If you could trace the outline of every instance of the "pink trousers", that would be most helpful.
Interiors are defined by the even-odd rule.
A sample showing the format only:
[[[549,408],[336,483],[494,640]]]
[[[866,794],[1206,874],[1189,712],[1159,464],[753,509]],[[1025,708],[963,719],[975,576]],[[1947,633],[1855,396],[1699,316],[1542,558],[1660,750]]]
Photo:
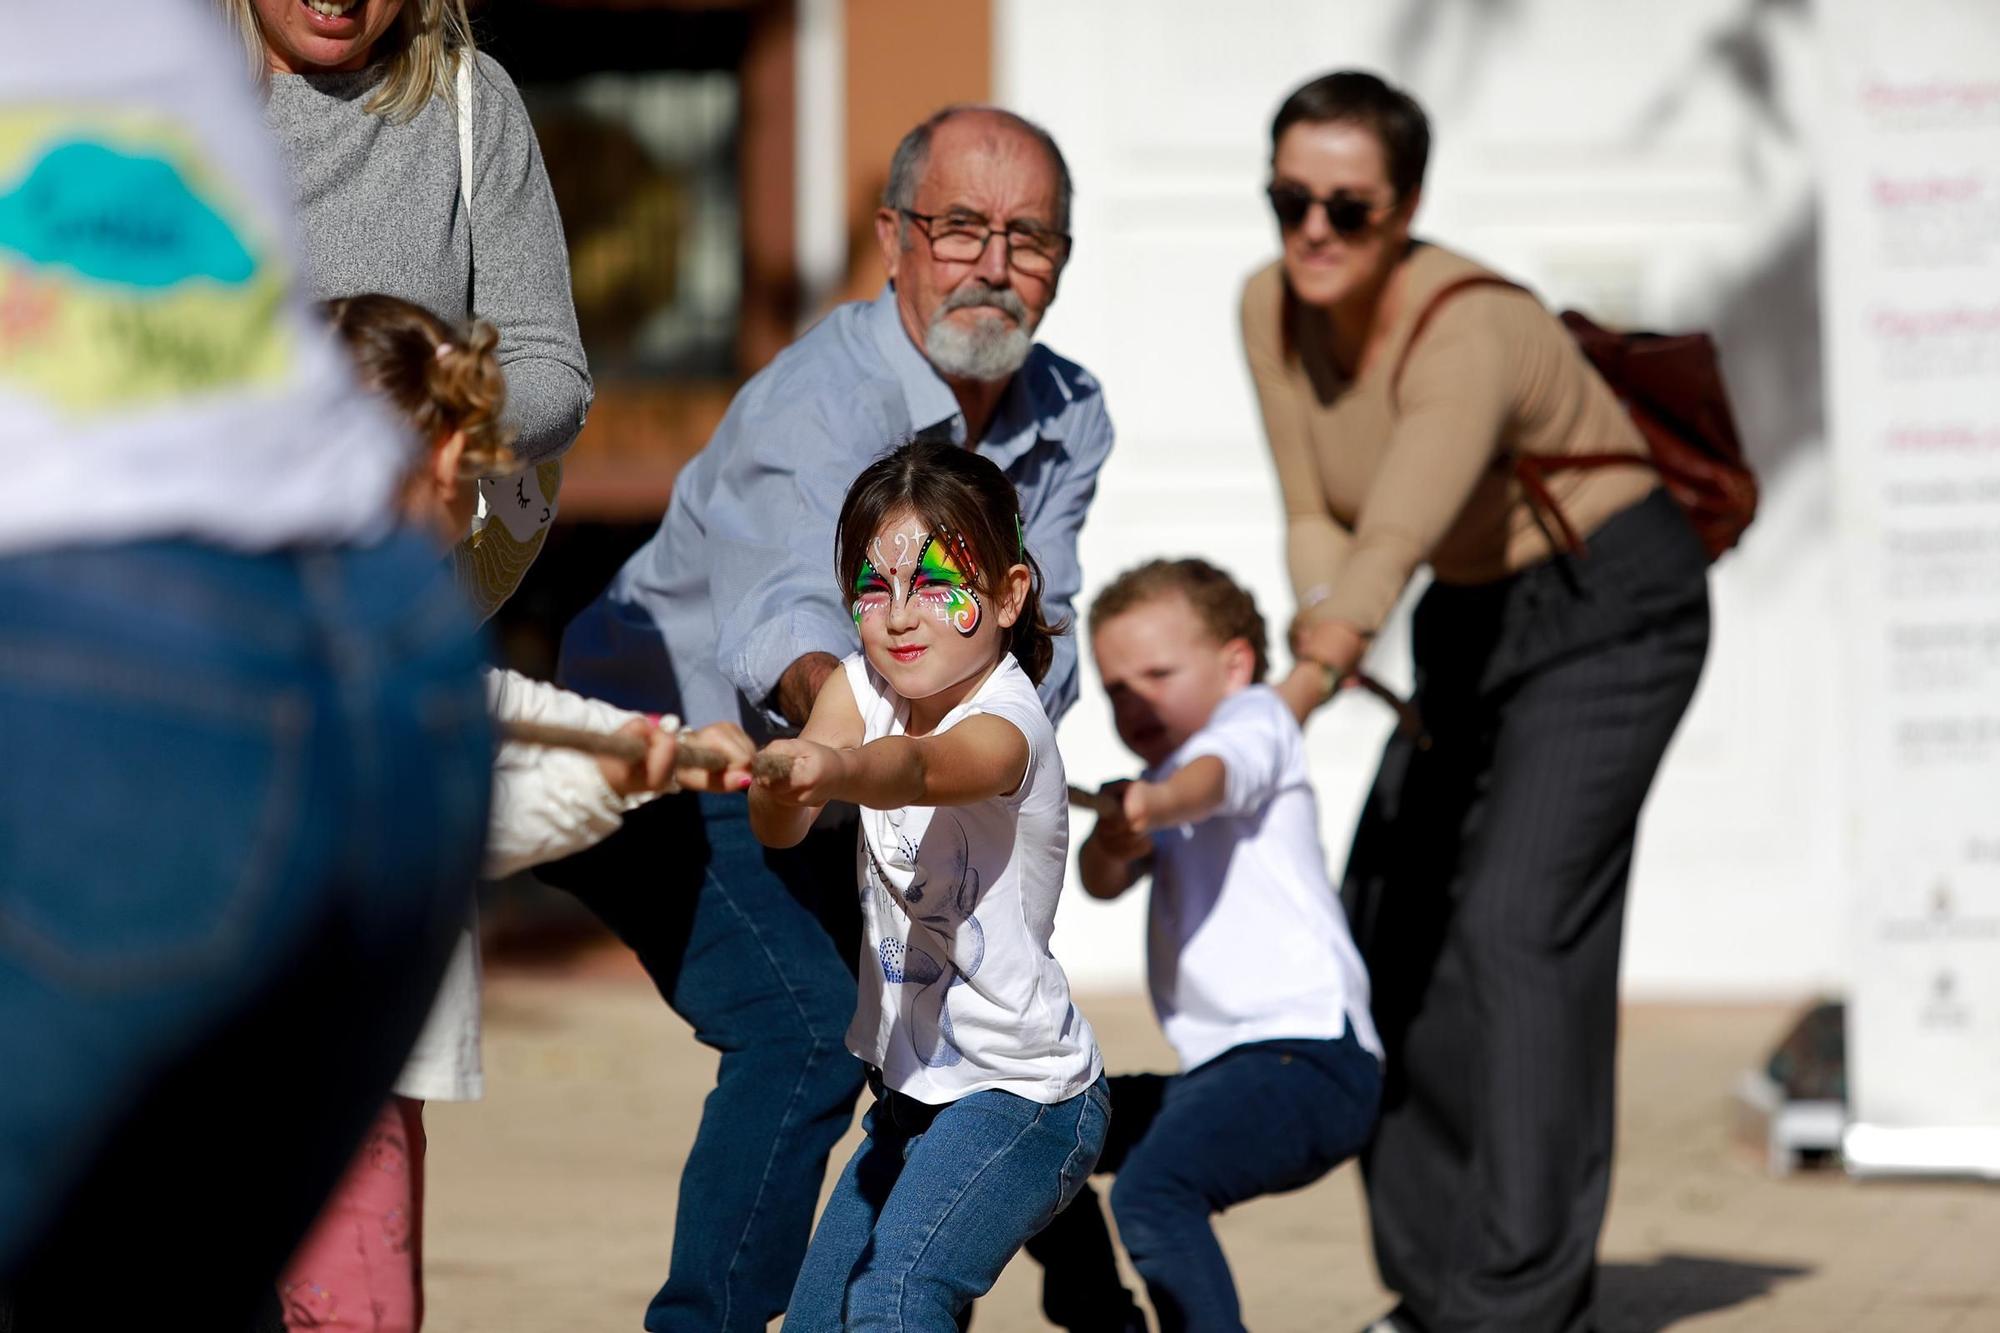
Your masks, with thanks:
[[[313,1228],[280,1277],[280,1291],[287,1330],[361,1330],[365,1333],[416,1333],[422,1322],[421,1251],[425,1138],[422,1122],[423,1101],[392,1096],[377,1118]]]

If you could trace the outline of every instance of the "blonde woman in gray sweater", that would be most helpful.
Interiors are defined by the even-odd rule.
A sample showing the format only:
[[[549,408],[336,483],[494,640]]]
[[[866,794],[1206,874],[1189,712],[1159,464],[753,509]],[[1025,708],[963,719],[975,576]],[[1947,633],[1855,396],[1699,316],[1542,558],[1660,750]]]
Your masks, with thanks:
[[[482,615],[497,609],[535,556],[554,510],[560,458],[580,432],[592,393],[576,319],[563,231],[532,125],[514,83],[496,60],[476,53],[462,0],[214,0],[241,36],[253,68],[267,87],[266,120],[292,170],[309,292],[321,300],[372,292],[394,295],[455,321],[476,314],[498,327],[515,453],[526,471],[503,484],[508,503],[457,553],[461,574]]]
[[[562,456],[581,429],[592,391],[572,301],[564,234],[532,125],[516,88],[500,64],[475,50],[463,0],[213,0],[242,39],[251,69],[266,89],[265,118],[290,168],[309,293],[325,300],[372,292],[397,296],[459,324],[476,312],[496,327],[516,476],[481,481],[487,520],[453,552],[461,581],[481,616],[490,615],[512,591],[538,551],[555,508]],[[366,1155],[388,1149],[407,1166],[412,1199],[403,1245],[420,1246],[421,1102],[473,1099],[483,1092],[476,941],[468,927]]]
[[[490,615],[514,589],[539,549],[555,507],[561,457],[580,431],[592,393],[572,300],[564,235],[532,125],[517,90],[498,62],[475,52],[464,0],[216,0],[243,40],[252,67],[267,87],[266,120],[291,168],[310,292],[322,300],[373,292],[402,298],[454,322],[477,314],[495,326],[518,475],[481,483],[494,499],[487,520],[453,552],[461,580],[481,617]],[[472,1100],[482,1095],[475,950],[464,941],[397,1091],[413,1099]]]

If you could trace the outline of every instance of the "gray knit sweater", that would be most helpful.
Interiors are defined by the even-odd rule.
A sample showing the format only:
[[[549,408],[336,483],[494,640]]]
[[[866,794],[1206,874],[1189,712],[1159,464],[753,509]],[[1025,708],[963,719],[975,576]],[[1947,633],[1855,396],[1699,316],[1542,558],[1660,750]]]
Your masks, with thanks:
[[[497,62],[481,54],[472,83],[474,170],[470,226],[460,203],[457,122],[449,98],[437,97],[410,121],[395,125],[362,110],[384,67],[324,75],[272,75],[266,118],[293,169],[302,241],[312,270],[309,286],[321,298],[377,291],[409,299],[455,321],[474,311],[497,326],[509,391],[509,415],[520,428],[515,451],[530,463],[558,455],[574,441],[591,400],[591,385],[573,308],[564,235],[532,127],[515,85]]]

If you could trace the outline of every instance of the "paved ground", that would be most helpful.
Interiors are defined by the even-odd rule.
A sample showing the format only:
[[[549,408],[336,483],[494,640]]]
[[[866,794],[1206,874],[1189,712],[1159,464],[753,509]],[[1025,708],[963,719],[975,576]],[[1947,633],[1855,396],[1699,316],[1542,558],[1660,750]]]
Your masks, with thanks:
[[[1604,1247],[1602,1326],[1609,1333],[1659,1329],[1964,1333],[2000,1329],[2000,1189],[1953,1183],[1857,1184],[1829,1171],[1774,1181],[1763,1173],[1761,1153],[1737,1137],[1729,1091],[1740,1071],[1761,1058],[1792,1018],[1785,1008],[1640,1007],[1626,1011],[1620,1162]],[[632,1330],[665,1268],[678,1168],[715,1065],[636,975],[618,963],[580,976],[498,972],[489,979],[486,1052],[490,1094],[482,1104],[432,1107],[427,1270],[431,1333]],[[1372,1273],[1356,1173],[1349,1167],[1297,1195],[1251,1203],[1219,1224],[1244,1294],[1247,1325],[1261,1333],[1347,1333],[1387,1305]],[[1168,1067],[1167,1053],[1139,996],[1082,996],[1113,1068]],[[979,1333],[1042,1330],[1031,1263],[1012,1266],[979,1312]]]

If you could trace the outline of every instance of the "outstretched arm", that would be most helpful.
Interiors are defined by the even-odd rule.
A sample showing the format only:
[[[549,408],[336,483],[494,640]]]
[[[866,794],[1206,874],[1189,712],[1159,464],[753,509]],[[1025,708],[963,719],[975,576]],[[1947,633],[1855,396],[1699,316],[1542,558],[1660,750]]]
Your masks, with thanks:
[[[1122,800],[1124,817],[1136,833],[1149,834],[1160,829],[1201,822],[1221,809],[1227,793],[1227,769],[1222,759],[1214,755],[1203,755],[1189,762],[1160,783],[1135,782],[1125,789]]]
[[[1274,689],[1302,728],[1314,710],[1332,698],[1345,681],[1340,672],[1323,662],[1314,660],[1300,660]]]
[[[823,743],[806,732],[799,739],[774,741],[765,751],[792,760],[788,776],[759,778],[759,794],[775,804],[816,809],[831,800],[844,800],[877,809],[967,804],[1014,792],[1025,778],[1030,757],[1028,741],[1018,726],[996,715],[980,713],[935,736],[886,736],[859,746],[841,747]]]
[[[1101,794],[1114,799],[1117,808],[1101,810],[1091,833],[1082,846],[1079,858],[1080,876],[1085,890],[1095,898],[1116,899],[1151,871],[1153,849],[1150,837],[1133,829],[1123,812],[1123,797],[1135,783],[1117,782],[1101,788]]]
[[[507,381],[507,415],[520,429],[513,448],[521,460],[532,465],[562,455],[577,437],[592,399],[592,387],[573,302],[567,248],[557,207],[531,120],[516,86],[498,63],[484,56],[476,61],[472,93],[474,156],[470,221],[473,259],[471,309],[494,324],[501,334],[497,354]]]
[[[837,669],[826,675],[798,741],[775,742],[771,749],[783,746],[841,750],[861,742],[864,727],[847,672]],[[781,799],[770,783],[760,783],[749,790],[749,812],[753,834],[767,847],[792,847],[804,838],[828,798],[806,801]],[[795,776],[800,763],[795,756],[792,766]]]
[[[1161,782],[1134,781],[1107,785],[1103,792],[1117,799],[1118,810],[1102,813],[1080,853],[1079,869],[1084,889],[1094,897],[1114,900],[1152,870],[1152,831],[1202,821],[1223,807],[1227,793],[1227,768],[1219,757],[1208,755],[1198,757]]]
[[[1079,534],[1093,500],[1099,474],[1113,445],[1113,431],[1100,391],[1093,396],[1065,442],[1066,465],[1061,479],[1035,511],[1024,515],[1026,547],[1037,557],[1043,573],[1042,612],[1051,624],[1066,623],[1069,631],[1054,638],[1051,667],[1037,688],[1051,722],[1060,722],[1078,696],[1076,601],[1083,583],[1078,551]]]

